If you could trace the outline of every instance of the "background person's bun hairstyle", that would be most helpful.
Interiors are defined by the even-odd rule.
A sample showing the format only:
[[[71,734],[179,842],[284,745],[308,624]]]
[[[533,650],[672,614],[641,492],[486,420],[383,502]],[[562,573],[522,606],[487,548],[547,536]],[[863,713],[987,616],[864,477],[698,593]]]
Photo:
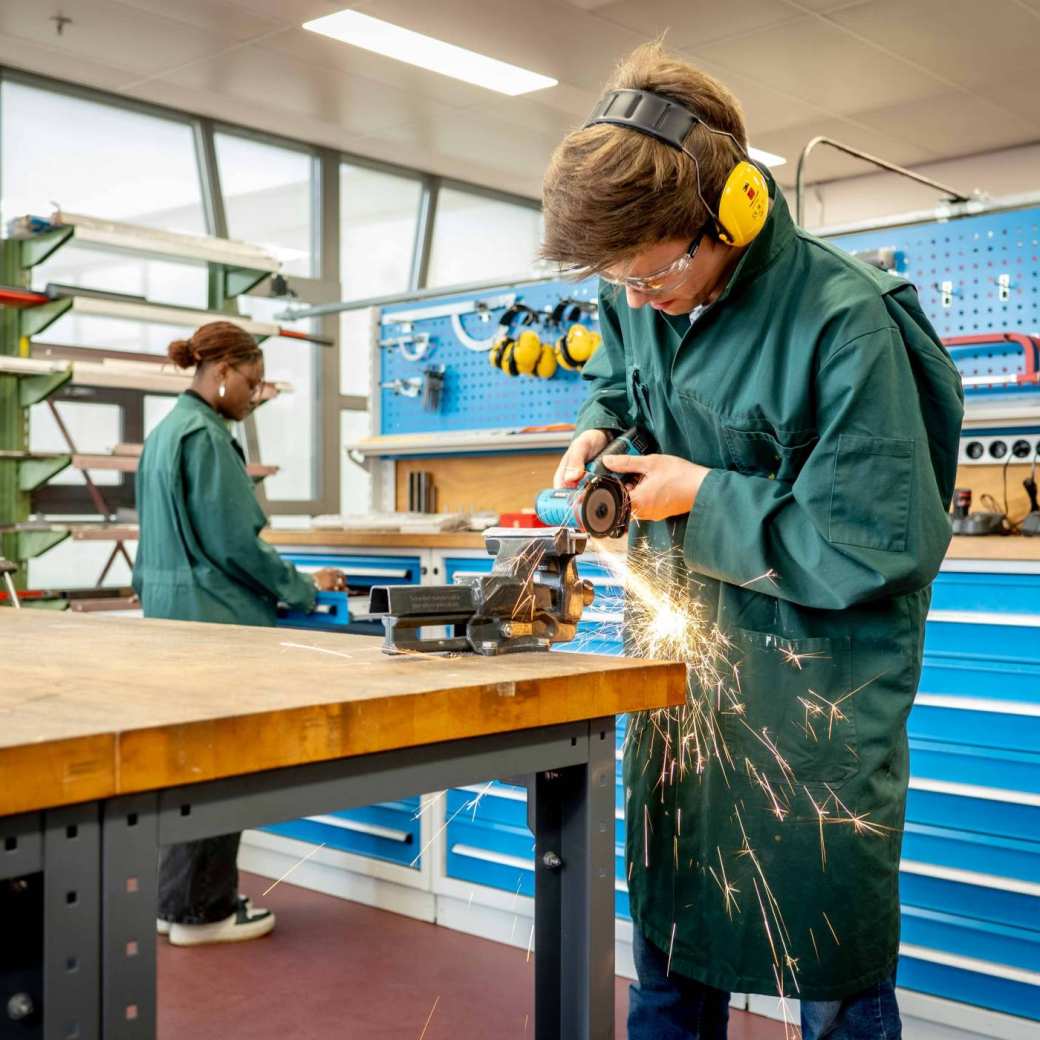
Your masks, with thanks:
[[[167,353],[172,362],[180,369],[225,361],[236,364],[259,360],[263,354],[255,338],[233,323],[226,321],[214,321],[201,326],[190,338],[175,340],[168,345]]]

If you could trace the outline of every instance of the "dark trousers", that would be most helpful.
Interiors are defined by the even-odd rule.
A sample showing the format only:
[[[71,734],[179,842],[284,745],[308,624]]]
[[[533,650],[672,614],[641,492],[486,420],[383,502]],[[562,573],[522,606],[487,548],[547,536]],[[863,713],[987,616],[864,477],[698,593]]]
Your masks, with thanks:
[[[628,1026],[628,1040],[726,1040],[730,994],[668,971],[668,959],[665,953],[648,942],[637,926],[633,931],[633,950],[638,979],[631,987]],[[892,979],[880,983],[841,1001],[801,1001],[801,1035],[804,1040],[901,1040],[901,1023]]]
[[[158,915],[169,921],[186,924],[205,924],[223,920],[236,912],[238,896],[237,857],[241,833],[227,835],[164,847],[160,850]]]

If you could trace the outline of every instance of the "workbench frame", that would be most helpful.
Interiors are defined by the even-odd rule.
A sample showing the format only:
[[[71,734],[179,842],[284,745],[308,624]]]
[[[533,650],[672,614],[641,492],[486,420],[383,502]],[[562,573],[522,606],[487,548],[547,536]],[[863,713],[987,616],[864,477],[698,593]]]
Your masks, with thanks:
[[[490,735],[302,765],[0,818],[0,880],[44,871],[44,1040],[154,1040],[156,1033],[156,940],[158,847],[311,815],[509,776],[532,775],[532,822],[536,840],[535,963],[535,1037],[539,1040],[612,1040],[614,1033],[614,808],[615,752],[614,718],[607,718]]]

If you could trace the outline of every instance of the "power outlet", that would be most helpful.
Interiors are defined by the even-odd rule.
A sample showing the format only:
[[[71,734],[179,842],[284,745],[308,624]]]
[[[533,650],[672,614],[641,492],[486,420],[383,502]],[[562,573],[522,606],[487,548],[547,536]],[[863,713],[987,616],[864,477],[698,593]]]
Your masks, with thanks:
[[[1010,456],[1010,465],[1022,464],[1027,465],[1031,464],[1035,454],[1040,454],[1040,436],[1035,432],[1024,432],[996,435],[963,435],[960,442],[959,465],[1004,465]]]

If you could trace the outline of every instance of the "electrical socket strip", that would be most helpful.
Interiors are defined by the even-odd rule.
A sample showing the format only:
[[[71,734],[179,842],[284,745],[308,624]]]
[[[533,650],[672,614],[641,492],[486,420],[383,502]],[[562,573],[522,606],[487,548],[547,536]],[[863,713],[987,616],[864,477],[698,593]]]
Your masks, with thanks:
[[[1032,465],[1035,453],[1040,452],[1040,433],[1017,432],[1007,434],[974,436],[969,434],[960,438],[959,465],[1004,465],[1011,455],[1010,465]]]

